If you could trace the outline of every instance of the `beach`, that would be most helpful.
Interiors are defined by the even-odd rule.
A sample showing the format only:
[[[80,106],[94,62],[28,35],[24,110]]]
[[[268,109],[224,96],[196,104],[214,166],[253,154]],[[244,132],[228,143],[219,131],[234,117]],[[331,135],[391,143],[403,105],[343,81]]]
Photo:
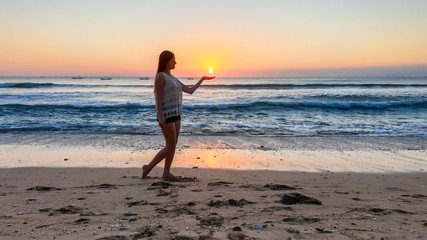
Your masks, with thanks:
[[[151,177],[144,180],[140,179],[141,170],[137,168],[14,168],[0,169],[1,175],[0,235],[2,239],[424,239],[427,234],[427,224],[425,202],[427,198],[426,184],[427,177],[426,173],[409,173],[377,174],[324,172],[320,173],[296,172],[218,170],[204,169],[174,169],[174,172],[186,177],[176,182],[167,182],[159,178],[162,169],[155,169]]]
[[[427,187],[425,137],[380,138],[364,137],[299,138],[185,137],[180,138],[172,172],[183,177],[180,181],[170,182],[161,179],[162,163],[154,169],[147,179],[141,179],[141,166],[151,160],[151,155],[162,146],[157,136],[118,136],[114,138],[101,135],[36,135],[2,134],[0,140],[2,151],[2,167],[0,171],[0,236],[4,239],[361,239],[423,239],[427,234],[427,220],[426,215]]]

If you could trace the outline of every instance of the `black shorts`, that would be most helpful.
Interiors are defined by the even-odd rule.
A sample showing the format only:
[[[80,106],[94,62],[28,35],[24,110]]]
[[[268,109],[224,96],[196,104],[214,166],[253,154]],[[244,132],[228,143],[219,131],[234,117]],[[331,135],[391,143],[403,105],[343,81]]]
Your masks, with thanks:
[[[181,116],[179,115],[177,116],[176,116],[165,118],[165,123],[167,124],[175,122],[181,120]],[[159,121],[158,118],[157,121]]]

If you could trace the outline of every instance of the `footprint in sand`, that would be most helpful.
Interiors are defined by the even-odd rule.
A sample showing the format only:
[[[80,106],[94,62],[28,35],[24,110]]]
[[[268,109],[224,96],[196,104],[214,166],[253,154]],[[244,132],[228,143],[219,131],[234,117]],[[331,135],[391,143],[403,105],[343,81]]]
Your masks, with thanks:
[[[69,205],[55,210],[48,215],[51,216],[57,216],[63,214],[78,214],[82,213],[83,208],[72,206],[73,205]]]
[[[39,191],[44,192],[58,190],[62,190],[64,189],[53,187],[41,186],[37,186],[35,187],[34,187],[26,189],[28,191]]]
[[[90,221],[90,219],[86,218],[81,218],[79,219],[75,221],[74,220],[74,224],[78,224],[76,225],[81,224],[88,224]]]
[[[321,221],[321,219],[317,218],[306,218],[290,217],[282,220],[282,222],[290,224],[298,224],[296,225],[304,224],[308,224],[315,223]]]
[[[303,195],[299,193],[292,193],[288,194],[285,194],[283,195],[281,200],[279,201],[283,204],[289,205],[296,204],[307,204],[322,205],[321,201],[318,200],[311,197],[308,197]]]
[[[263,187],[266,188],[267,188],[271,190],[293,190],[297,189],[296,187],[286,186],[288,185],[274,184],[267,184]]]
[[[216,182],[208,183],[208,186],[227,186],[232,184],[234,183],[222,181],[218,181]]]
[[[230,199],[227,201],[223,201],[217,200],[219,201],[213,201],[211,200],[208,204],[208,206],[212,207],[229,206],[233,206],[240,207],[249,204],[253,204],[256,202],[252,202],[245,199],[241,199],[237,201],[238,200]]]
[[[223,222],[224,222],[224,218],[221,216],[211,216],[213,217],[209,217],[201,218],[200,221],[200,225],[209,226],[222,226]]]
[[[159,181],[161,182],[156,182],[152,183],[150,188],[147,188],[147,190],[154,190],[163,189],[167,189],[172,186],[174,186],[171,183],[163,181]]]

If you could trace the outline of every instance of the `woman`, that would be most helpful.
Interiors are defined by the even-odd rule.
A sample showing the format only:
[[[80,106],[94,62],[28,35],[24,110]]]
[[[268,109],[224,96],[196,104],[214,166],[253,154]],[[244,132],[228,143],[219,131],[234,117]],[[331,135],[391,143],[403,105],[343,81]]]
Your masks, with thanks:
[[[152,169],[165,158],[165,165],[163,175],[164,179],[174,180],[178,178],[169,172],[175,152],[181,125],[182,101],[182,91],[191,94],[201,85],[204,80],[210,80],[216,78],[204,76],[198,81],[196,85],[189,87],[180,82],[178,79],[171,74],[171,70],[175,68],[176,63],[175,58],[173,53],[169,51],[163,51],[159,57],[159,62],[154,84],[154,93],[155,97],[158,123],[162,130],[166,145],[162,150],[160,150],[149,164],[143,166],[142,178],[145,179]]]

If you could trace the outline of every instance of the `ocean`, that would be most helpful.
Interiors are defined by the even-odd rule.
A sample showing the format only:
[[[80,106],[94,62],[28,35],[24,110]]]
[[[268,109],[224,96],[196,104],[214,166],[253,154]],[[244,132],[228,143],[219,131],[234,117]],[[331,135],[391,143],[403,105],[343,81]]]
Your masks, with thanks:
[[[184,94],[181,134],[189,136],[270,136],[274,137],[329,136],[427,136],[427,77],[423,78],[218,78],[212,81],[205,81],[193,95]],[[53,133],[162,135],[156,119],[153,89],[153,78],[147,79],[114,77],[110,80],[101,80],[97,77],[85,77],[81,79],[73,79],[69,77],[0,77],[0,133],[29,133],[36,134]],[[179,78],[184,84],[193,85],[198,79]]]

